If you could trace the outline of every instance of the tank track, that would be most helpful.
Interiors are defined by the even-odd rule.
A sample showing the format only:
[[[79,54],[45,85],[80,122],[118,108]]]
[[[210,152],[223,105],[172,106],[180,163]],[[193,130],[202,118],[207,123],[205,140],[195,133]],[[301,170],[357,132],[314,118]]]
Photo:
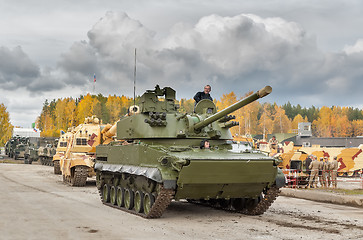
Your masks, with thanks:
[[[99,192],[101,200],[105,205],[136,215],[149,219],[154,218],[160,218],[173,199],[175,192],[174,190],[170,189],[165,189],[161,186],[159,193],[156,198],[154,203],[151,208],[149,213],[147,215],[144,213],[139,213],[133,210],[129,210],[124,207],[120,207],[104,201],[102,192],[102,188],[99,189]]]
[[[49,166],[53,166],[53,163],[52,158],[43,157],[39,157],[39,158],[41,165]]]
[[[54,174],[58,175],[62,174],[60,168],[60,161],[58,160],[53,161],[54,163]]]
[[[72,186],[81,187],[86,185],[86,183],[88,175],[88,167],[84,166],[75,166],[73,178],[70,176],[64,176],[63,174],[63,181],[67,183]]]
[[[275,187],[271,187],[273,188],[268,189],[266,193],[263,197],[258,204],[251,209],[243,209],[242,211],[238,211],[244,214],[251,215],[260,215],[267,211],[268,209],[278,196],[280,192],[279,188]]]
[[[248,207],[246,205],[246,200],[255,201],[252,199],[244,199],[238,209],[236,209],[233,205],[231,200],[224,200],[227,202],[224,204],[219,204],[215,199],[207,201],[208,200],[198,200],[188,199],[188,202],[201,205],[212,207],[217,209],[221,209],[226,211],[233,212],[241,213],[247,215],[260,215],[267,211],[268,209],[278,196],[280,192],[279,188],[275,187],[271,187],[271,188],[267,190],[265,195],[261,197],[258,198],[258,203]],[[243,200],[241,199],[236,199],[239,200]]]

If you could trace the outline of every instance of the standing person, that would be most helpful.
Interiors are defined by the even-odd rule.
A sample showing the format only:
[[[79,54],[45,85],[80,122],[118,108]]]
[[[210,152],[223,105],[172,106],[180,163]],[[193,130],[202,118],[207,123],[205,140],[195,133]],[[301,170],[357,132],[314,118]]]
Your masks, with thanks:
[[[320,163],[318,162],[316,157],[314,156],[312,156],[313,161],[310,163],[309,168],[310,170],[311,168],[311,173],[309,181],[309,183],[308,187],[310,188],[314,186],[316,189],[317,187],[317,178],[318,176]]]
[[[323,172],[322,173],[323,175],[324,187],[329,187],[331,182],[330,177],[330,163],[328,162],[328,158],[326,155],[324,158]]]
[[[333,159],[333,160],[330,165],[331,165],[330,168],[331,179],[332,185],[333,188],[337,188],[337,173],[338,165],[337,158],[336,155]]]
[[[310,179],[311,171],[309,168],[310,164],[312,161],[312,155],[310,155],[306,158],[305,163],[305,169],[307,174],[309,174],[309,177]]]
[[[213,99],[210,94],[211,90],[211,86],[210,85],[206,85],[203,92],[197,92],[194,97],[195,103],[195,105],[200,101],[204,99],[208,99],[212,101],[213,101]]]
[[[320,157],[319,166],[319,181],[322,188],[325,184],[323,173],[323,169],[325,164],[324,163],[323,157]]]

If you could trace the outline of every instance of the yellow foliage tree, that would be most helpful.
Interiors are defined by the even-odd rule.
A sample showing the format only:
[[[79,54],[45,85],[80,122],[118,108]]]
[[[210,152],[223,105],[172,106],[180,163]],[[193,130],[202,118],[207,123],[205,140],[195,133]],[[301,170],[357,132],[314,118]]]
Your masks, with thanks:
[[[4,146],[5,143],[11,138],[13,126],[12,125],[10,122],[10,117],[8,111],[7,113],[7,109],[3,103],[1,103],[0,106],[0,146]]]
[[[280,107],[275,104],[274,109],[275,113],[273,116],[273,132],[276,133],[291,133],[292,129],[291,127],[291,123],[290,119],[286,116],[285,111],[282,107]]]
[[[83,123],[85,118],[90,116],[94,115],[94,112],[96,104],[99,102],[96,98],[94,98],[89,94],[87,94],[79,103],[77,109],[77,120],[78,124],[79,124]]]
[[[267,103],[262,106],[262,112],[261,116],[259,120],[258,129],[258,133],[263,134],[263,138],[266,139],[267,139],[267,134],[272,134],[273,132],[273,123],[272,114],[269,108],[269,103],[268,105]]]
[[[293,130],[298,129],[298,124],[301,122],[308,122],[299,114],[295,116],[292,122],[292,126],[291,124]]]

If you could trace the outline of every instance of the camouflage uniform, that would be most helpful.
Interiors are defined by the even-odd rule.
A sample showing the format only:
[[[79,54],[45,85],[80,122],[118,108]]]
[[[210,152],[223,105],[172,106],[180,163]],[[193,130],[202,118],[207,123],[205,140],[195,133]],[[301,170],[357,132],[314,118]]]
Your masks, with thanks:
[[[324,187],[329,187],[331,183],[330,172],[330,167],[331,165],[329,161],[328,163],[328,159],[329,158],[325,157],[325,161],[323,167],[323,179]]]
[[[330,170],[332,184],[333,188],[336,188],[337,186],[337,174],[338,164],[337,159],[335,156],[334,159],[330,164],[330,168],[331,172]]]
[[[316,181],[318,176],[320,163],[316,160],[316,158],[314,158],[314,160],[310,163],[309,168],[310,170],[311,168],[311,172],[309,182],[309,187],[312,187],[312,183],[316,189],[317,187],[317,181]]]
[[[321,156],[319,163],[318,161],[319,165],[319,180],[321,187],[323,187],[325,182],[324,179],[323,173],[323,169],[325,164],[322,157]]]

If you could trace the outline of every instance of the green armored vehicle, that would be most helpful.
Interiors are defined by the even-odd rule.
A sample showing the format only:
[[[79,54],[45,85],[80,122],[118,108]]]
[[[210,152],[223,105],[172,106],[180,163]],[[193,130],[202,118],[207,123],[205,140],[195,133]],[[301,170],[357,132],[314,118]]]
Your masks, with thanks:
[[[277,160],[254,150],[247,152],[232,152],[232,136],[228,128],[238,125],[233,116],[229,114],[254,101],[269,94],[272,89],[268,86],[223,110],[218,113],[214,103],[209,100],[202,100],[195,107],[194,113],[184,114],[178,112],[178,107],[175,103],[175,91],[169,87],[161,89],[157,85],[155,90],[147,90],[140,99],[140,107],[127,116],[123,117],[116,123],[117,129],[116,140],[106,145],[102,144],[96,147],[96,162],[94,167],[96,172],[96,182],[103,203],[116,208],[148,218],[159,218],[172,200],[186,199],[191,202],[206,204],[214,207],[252,215],[263,214],[279,194],[279,188],[285,185],[285,177],[279,168]],[[206,139],[210,142],[211,148],[205,149],[201,145]]]
[[[39,147],[38,150],[38,158],[40,161],[40,162],[42,165],[53,166],[54,164],[52,160],[53,160],[53,156],[56,154],[56,150],[57,142],[55,143],[48,143],[44,146]]]

